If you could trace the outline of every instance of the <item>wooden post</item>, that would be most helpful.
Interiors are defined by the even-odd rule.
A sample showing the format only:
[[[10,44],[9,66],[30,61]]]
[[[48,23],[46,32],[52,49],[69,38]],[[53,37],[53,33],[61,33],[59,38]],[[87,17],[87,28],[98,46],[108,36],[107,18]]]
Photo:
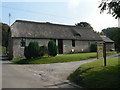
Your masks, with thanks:
[[[103,50],[104,62],[104,66],[106,66],[106,43],[104,41],[103,48],[104,46]]]

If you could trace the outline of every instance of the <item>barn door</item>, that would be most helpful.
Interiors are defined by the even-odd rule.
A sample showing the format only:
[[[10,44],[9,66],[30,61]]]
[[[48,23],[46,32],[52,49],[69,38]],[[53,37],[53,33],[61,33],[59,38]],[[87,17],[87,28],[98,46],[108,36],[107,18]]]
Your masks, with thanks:
[[[64,40],[60,39],[58,41],[58,52],[59,54],[63,54],[63,41]]]

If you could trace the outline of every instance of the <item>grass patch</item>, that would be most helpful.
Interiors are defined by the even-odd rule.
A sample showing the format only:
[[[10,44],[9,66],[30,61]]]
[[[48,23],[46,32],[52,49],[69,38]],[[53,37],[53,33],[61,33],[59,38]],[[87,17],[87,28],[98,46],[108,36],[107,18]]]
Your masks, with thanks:
[[[20,64],[40,64],[55,63],[70,62],[74,61],[87,60],[85,59],[96,58],[97,56],[97,54],[95,53],[81,53],[77,54],[68,54],[60,55],[53,57],[43,56],[45,57],[40,57],[33,59],[27,59],[29,60],[23,59],[25,58],[11,60],[11,62],[17,63]]]
[[[106,54],[108,56],[114,55],[117,54],[117,51],[107,51]]]
[[[85,53],[71,54],[66,54],[60,55],[53,57],[43,56],[45,57],[40,57],[32,59],[28,59],[28,60],[24,58],[16,59],[10,61],[15,63],[22,64],[40,64],[55,63],[61,63],[66,62],[79,61],[89,59],[96,58],[97,57],[97,53],[93,52],[95,53]],[[115,52],[107,52],[107,57],[109,54],[109,56],[117,53]]]
[[[120,88],[119,82],[120,80],[119,75],[120,77],[120,70],[117,68],[120,68],[120,64],[119,66],[118,62],[120,59],[120,57],[118,61],[118,58],[114,58],[110,59],[107,59],[107,64],[106,68],[104,65],[103,67],[103,60],[99,60],[88,63],[82,65],[74,72],[68,77],[71,81],[81,86],[88,88]]]

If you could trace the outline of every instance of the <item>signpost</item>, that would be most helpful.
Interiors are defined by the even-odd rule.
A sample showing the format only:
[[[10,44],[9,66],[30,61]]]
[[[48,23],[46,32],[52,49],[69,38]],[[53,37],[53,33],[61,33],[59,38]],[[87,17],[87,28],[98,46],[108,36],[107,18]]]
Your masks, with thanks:
[[[104,66],[106,66],[106,43],[104,41],[103,46],[103,50],[104,62]]]
[[[103,42],[98,42],[97,45],[97,59],[103,59]]]

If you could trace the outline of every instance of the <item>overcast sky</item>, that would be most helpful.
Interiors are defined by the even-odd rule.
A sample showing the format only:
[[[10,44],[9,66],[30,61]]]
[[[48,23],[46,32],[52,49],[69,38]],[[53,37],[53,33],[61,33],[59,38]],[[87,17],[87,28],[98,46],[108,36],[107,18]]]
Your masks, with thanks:
[[[2,5],[0,2],[0,12],[2,9],[2,14],[0,14],[0,21],[4,22],[5,23],[9,24],[9,11],[11,14],[11,24],[17,20],[26,20],[31,21],[44,22],[48,22],[62,24],[70,25],[74,25],[79,22],[87,22],[91,24],[91,25],[94,29],[95,30],[100,32],[102,29],[110,27],[117,27],[118,25],[118,20],[111,16],[113,15],[111,15],[104,13],[100,14],[100,10],[98,7],[100,3],[101,0],[34,0],[34,2],[30,0],[6,0],[2,1]]]

